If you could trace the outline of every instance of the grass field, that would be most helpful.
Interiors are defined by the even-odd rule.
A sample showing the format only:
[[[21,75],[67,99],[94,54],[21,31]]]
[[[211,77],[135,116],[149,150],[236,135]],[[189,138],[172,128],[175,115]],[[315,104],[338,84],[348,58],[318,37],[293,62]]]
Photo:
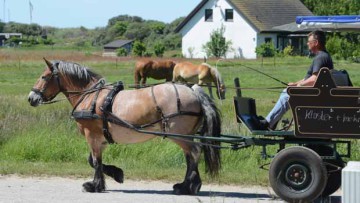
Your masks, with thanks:
[[[33,108],[27,102],[28,93],[45,67],[42,57],[52,60],[66,60],[76,62],[89,67],[96,72],[104,76],[108,82],[123,81],[126,85],[133,84],[133,69],[136,59],[130,58],[121,59],[111,58],[104,58],[96,54],[73,51],[40,50],[36,51],[26,50],[0,49],[0,170],[0,174],[51,175],[72,176],[93,176],[93,171],[87,163],[87,157],[89,153],[86,141],[77,130],[74,120],[70,118],[71,106],[67,101]],[[233,77],[240,77],[244,96],[256,98],[258,115],[266,115],[273,106],[279,95],[281,89],[271,90],[263,90],[264,87],[282,87],[280,83],[243,67],[244,65],[256,68],[285,82],[294,81],[303,77],[312,60],[304,57],[292,57],[288,58],[265,59],[263,63],[259,60],[225,60],[221,61],[211,60],[207,62],[213,65],[217,64],[227,86],[227,99],[222,102],[215,100],[222,112],[223,124],[222,134],[243,135],[250,135],[247,131],[236,123],[232,98],[235,94],[233,87]],[[164,139],[159,138],[146,143],[131,145],[110,145],[104,153],[104,163],[114,164],[122,168],[125,173],[125,178],[138,179],[158,179],[170,181],[182,181],[185,171],[185,161],[181,150],[174,144]],[[261,147],[252,147],[237,151],[222,150],[223,167],[218,180],[210,180],[203,174],[203,180],[224,183],[260,185],[268,185],[267,170],[257,169],[261,165],[270,163],[270,159],[264,160],[260,158]],[[355,64],[344,61],[336,61],[335,68],[340,69],[347,69],[355,86],[360,86],[360,64]],[[352,160],[360,160],[359,145],[358,141],[353,141],[352,152]],[[269,152],[275,153],[277,147],[270,147]],[[203,161],[200,166],[202,175],[204,166]],[[149,80],[148,83],[155,83],[160,81]],[[199,63],[203,60],[193,60],[194,63]],[[285,116],[291,118],[290,112]],[[179,61],[184,59],[174,59]]]

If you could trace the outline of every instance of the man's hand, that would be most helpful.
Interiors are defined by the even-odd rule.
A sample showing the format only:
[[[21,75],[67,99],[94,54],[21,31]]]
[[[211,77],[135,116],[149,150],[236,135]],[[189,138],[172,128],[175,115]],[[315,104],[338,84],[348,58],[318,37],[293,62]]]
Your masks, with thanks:
[[[288,82],[288,86],[297,86],[297,85],[296,81],[294,84],[294,82],[290,82],[289,84]]]

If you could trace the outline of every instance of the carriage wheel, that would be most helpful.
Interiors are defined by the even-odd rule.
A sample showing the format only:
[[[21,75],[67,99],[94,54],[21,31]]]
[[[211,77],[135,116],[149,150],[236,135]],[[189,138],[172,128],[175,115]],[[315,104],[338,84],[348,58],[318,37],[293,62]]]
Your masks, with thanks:
[[[328,174],[327,184],[322,193],[322,196],[325,197],[330,195],[337,191],[340,188],[341,184],[341,171],[345,166],[345,164],[339,154],[336,151],[335,159],[326,159],[322,161],[325,162],[325,163]],[[310,148],[316,152],[321,156],[332,156],[333,154],[333,148],[330,147],[325,145],[307,145],[306,147]],[[341,168],[339,169],[335,168],[337,167]]]
[[[287,148],[279,152],[272,161],[270,166],[269,175],[270,184],[277,195],[286,201],[291,202],[310,202],[312,201],[322,194],[327,182],[327,176],[326,169],[321,158],[317,153],[310,149],[303,147],[296,146]]]

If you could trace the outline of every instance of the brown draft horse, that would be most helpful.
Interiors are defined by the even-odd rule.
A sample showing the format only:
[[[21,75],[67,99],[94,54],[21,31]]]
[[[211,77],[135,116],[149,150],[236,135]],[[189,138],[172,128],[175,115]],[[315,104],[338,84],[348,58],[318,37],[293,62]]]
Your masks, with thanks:
[[[215,68],[211,67],[209,64],[205,63],[199,64],[201,65],[196,65],[189,62],[180,62],[175,65],[173,73],[173,81],[187,82],[200,85],[207,84],[211,98],[213,98],[212,90],[211,85],[212,81],[214,83],[217,89],[217,95],[219,99],[225,99],[225,96],[226,88],[221,76],[220,72]]]
[[[173,69],[176,63],[174,61],[166,60],[162,61],[158,61],[147,59],[143,59],[136,62],[135,67],[134,78],[136,87],[137,85],[138,87],[141,79],[141,85],[145,87],[147,77],[149,77],[153,78],[157,80],[165,79],[167,81],[171,81],[172,79]]]
[[[115,124],[107,120],[103,123],[104,112],[100,108],[103,104],[106,96],[114,86],[105,85],[101,76],[78,64],[62,61],[50,62],[45,59],[47,66],[30,92],[28,99],[31,105],[35,107],[42,104],[51,103],[58,93],[63,93],[76,111],[85,111],[91,109],[95,104],[94,113],[100,118],[76,118],[78,128],[87,140],[90,149],[89,164],[95,169],[94,180],[83,184],[84,190],[88,192],[100,192],[105,190],[105,181],[103,173],[113,178],[119,183],[123,182],[123,171],[117,166],[102,164],[102,152],[108,143],[104,136],[102,129],[105,124],[109,125],[109,130],[115,143],[120,143],[124,144],[144,142],[157,136],[150,134],[144,134],[130,128]],[[219,112],[214,103],[199,86],[192,88],[178,84],[166,83],[159,85],[142,89],[121,91],[113,98],[112,113],[122,120],[135,125],[142,125],[152,123],[144,130],[188,135],[197,133],[199,129],[202,135],[211,136],[220,136],[221,122]],[[217,174],[220,167],[220,149],[212,146],[219,146],[220,142],[208,141],[201,141],[207,144],[195,142],[188,142],[193,139],[168,138],[181,147],[185,154],[187,166],[184,182],[173,185],[174,194],[195,194],[200,190],[201,181],[198,169],[198,164],[201,152],[204,150],[206,171],[212,176]],[[178,112],[179,108],[184,112],[193,112],[198,116],[181,114],[166,118],[166,128],[164,128],[163,116],[170,115]]]

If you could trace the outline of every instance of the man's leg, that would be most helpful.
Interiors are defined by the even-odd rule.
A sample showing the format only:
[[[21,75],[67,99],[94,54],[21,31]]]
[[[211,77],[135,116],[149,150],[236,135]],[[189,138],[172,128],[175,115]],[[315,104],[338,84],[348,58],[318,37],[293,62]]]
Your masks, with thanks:
[[[276,124],[289,109],[289,103],[288,105],[289,96],[287,93],[287,89],[284,89],[281,93],[279,98],[277,102],[274,107],[267,116],[266,119],[269,124],[269,127],[272,129],[276,127]]]

